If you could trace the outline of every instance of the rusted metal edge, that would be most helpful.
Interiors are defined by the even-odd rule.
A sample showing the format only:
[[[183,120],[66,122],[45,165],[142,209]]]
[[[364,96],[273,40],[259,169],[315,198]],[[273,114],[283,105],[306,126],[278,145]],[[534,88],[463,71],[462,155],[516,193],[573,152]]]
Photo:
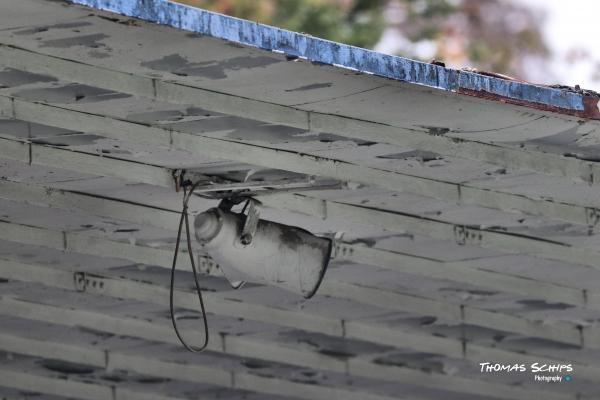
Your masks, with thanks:
[[[311,36],[216,13],[166,0],[68,0],[70,2],[196,33],[203,35],[236,43],[285,54],[291,59],[302,58],[312,62],[350,69],[408,83],[416,84],[484,99],[523,106],[535,109],[587,119],[600,120],[600,96],[594,93],[538,85],[502,78],[494,74],[455,70],[447,68],[441,63],[425,63],[397,56],[388,55]]]
[[[578,91],[568,88],[556,88],[532,84],[509,78],[500,77],[484,72],[479,72],[460,71],[458,87],[456,89],[457,93],[500,102],[533,108],[540,110],[574,116],[581,118],[600,120],[600,95],[591,91]],[[549,98],[541,97],[548,94]]]
[[[510,97],[503,96],[482,90],[476,90],[458,87],[457,93],[461,94],[504,103],[518,105],[549,112],[573,116],[584,119],[589,119],[600,120],[600,97],[589,95],[582,95],[583,110],[576,110],[563,108],[556,106]]]

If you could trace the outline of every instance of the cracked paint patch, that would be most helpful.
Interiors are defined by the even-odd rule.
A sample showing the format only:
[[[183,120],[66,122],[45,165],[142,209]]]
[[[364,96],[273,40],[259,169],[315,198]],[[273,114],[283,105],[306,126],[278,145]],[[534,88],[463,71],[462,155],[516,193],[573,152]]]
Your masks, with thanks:
[[[20,91],[15,94],[18,97],[29,100],[63,104],[82,103],[89,103],[133,97],[131,95],[102,89],[86,85],[78,84],[74,83],[58,87],[34,89],[29,89]]]
[[[413,150],[406,152],[382,155],[377,156],[377,158],[387,159],[406,160],[413,159],[425,162],[442,159],[443,158],[440,154],[428,151],[422,150]]]
[[[284,91],[286,92],[295,92],[313,90],[323,88],[328,88],[332,86],[334,84],[329,82],[330,83],[317,83],[303,86],[292,89],[288,89]]]
[[[0,87],[4,88],[13,87],[19,86],[32,83],[39,83],[56,82],[57,80],[55,77],[23,71],[11,68],[6,68],[0,72]]]
[[[93,25],[89,22],[82,21],[78,21],[74,22],[61,23],[52,25],[44,26],[40,26],[32,28],[16,31],[13,33],[16,35],[31,35],[46,32],[50,30],[57,29],[70,29]]]
[[[172,54],[156,60],[141,63],[142,66],[156,70],[168,72],[181,76],[197,76],[215,80],[227,78],[227,71],[238,71],[246,69],[263,68],[272,64],[278,63],[282,61],[272,57],[260,56],[254,57],[244,56],[236,57],[220,61],[212,60],[200,62],[191,62],[178,54]]]
[[[109,37],[108,35],[101,33],[97,34],[83,35],[66,38],[47,40],[42,42],[40,47],[64,48],[68,48],[78,46],[94,48],[104,47],[105,46],[101,41]]]

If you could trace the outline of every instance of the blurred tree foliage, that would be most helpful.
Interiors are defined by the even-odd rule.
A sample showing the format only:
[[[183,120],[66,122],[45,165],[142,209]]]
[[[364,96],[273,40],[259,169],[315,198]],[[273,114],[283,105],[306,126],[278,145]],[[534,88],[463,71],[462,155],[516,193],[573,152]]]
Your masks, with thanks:
[[[389,3],[393,3],[401,10],[400,17],[390,23],[413,44],[424,43],[433,44],[431,56],[443,61],[454,67],[470,66],[483,70],[520,76],[527,76],[526,69],[528,60],[548,58],[549,52],[541,30],[542,15],[522,3],[512,0],[394,0]]]
[[[221,13],[272,25],[294,31],[307,33],[316,36],[361,47],[371,48],[377,43],[386,27],[384,16],[384,10],[385,0],[179,0],[180,2],[216,11]]]
[[[525,76],[526,62],[532,58],[545,58],[548,52],[541,33],[540,24],[541,18],[530,8],[514,0],[177,0],[191,5],[332,40],[362,47],[373,48],[379,41],[386,29],[394,31],[400,44],[396,50],[401,55],[423,59],[435,58],[454,67],[469,66],[484,70],[521,76]],[[423,53],[422,47],[429,49]]]

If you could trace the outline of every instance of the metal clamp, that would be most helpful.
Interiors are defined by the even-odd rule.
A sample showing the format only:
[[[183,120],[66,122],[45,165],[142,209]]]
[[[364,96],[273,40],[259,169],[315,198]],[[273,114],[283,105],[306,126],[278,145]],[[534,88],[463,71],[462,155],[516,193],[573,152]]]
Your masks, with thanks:
[[[175,191],[178,193],[183,185],[184,176],[185,174],[185,170],[181,169],[176,169],[172,171],[172,176],[174,180],[175,186]]]
[[[482,234],[480,230],[469,227],[465,225],[454,225],[454,235],[457,245],[476,244],[474,245],[480,244],[483,238]]]
[[[598,224],[600,221],[600,210],[596,208],[592,207],[586,207],[585,212],[586,210],[586,220],[588,227],[588,233],[589,235],[593,234],[595,228]]]
[[[74,284],[76,291],[80,292],[84,292],[86,287],[86,278],[85,273],[81,272],[78,272],[74,273]]]
[[[81,272],[74,272],[74,282],[75,290],[79,292],[84,292],[88,291],[97,292],[101,292],[104,288],[104,280],[101,278]]]
[[[254,199],[250,198],[246,201],[248,201],[248,213],[246,217],[240,238],[242,244],[247,245],[251,244],[254,237],[256,233],[257,228],[260,217],[260,212],[259,208],[260,202]]]

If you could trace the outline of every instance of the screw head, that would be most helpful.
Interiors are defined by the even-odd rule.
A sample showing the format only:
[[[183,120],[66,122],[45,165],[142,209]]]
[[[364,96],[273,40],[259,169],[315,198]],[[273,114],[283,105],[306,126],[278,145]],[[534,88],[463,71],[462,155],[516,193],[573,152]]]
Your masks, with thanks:
[[[252,236],[249,234],[245,234],[241,236],[240,240],[243,245],[249,245],[252,241]]]

